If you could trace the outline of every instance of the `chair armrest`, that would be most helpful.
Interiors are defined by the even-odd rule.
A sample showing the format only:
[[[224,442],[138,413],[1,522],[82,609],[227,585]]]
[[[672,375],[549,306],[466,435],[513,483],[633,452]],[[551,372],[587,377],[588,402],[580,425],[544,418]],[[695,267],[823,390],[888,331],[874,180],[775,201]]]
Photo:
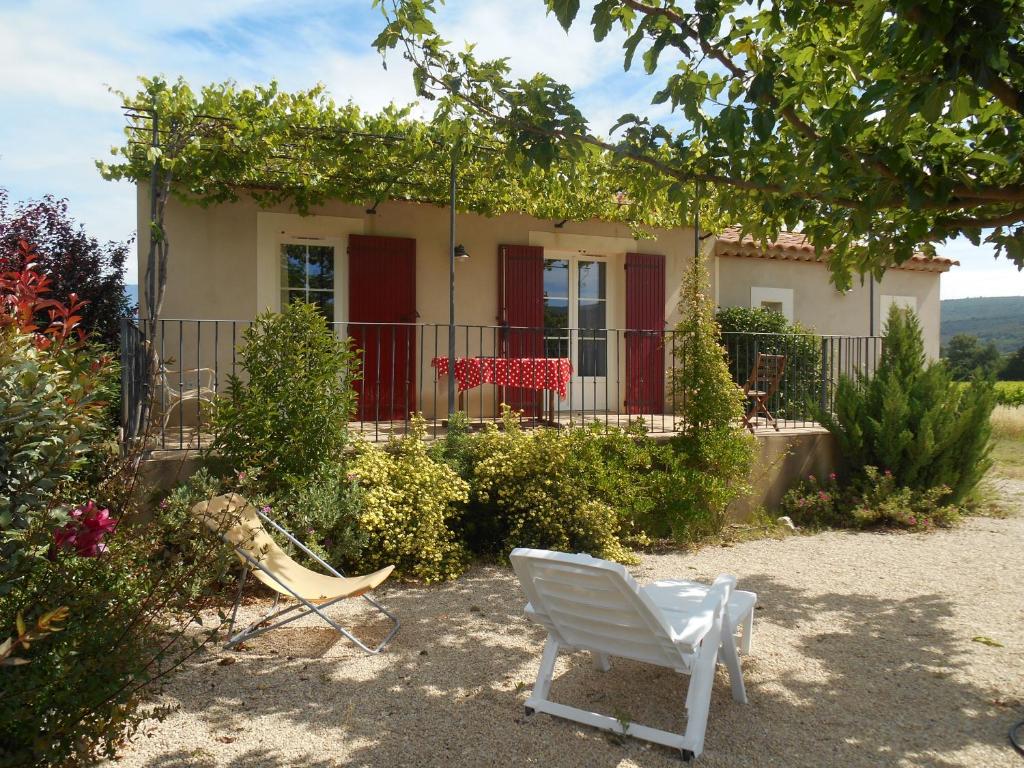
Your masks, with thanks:
[[[672,631],[672,641],[677,645],[690,652],[696,651],[703,639],[714,626],[716,611],[724,618],[730,594],[735,586],[736,582],[736,576],[723,574],[716,578],[712,586],[698,608],[687,617],[686,623],[679,632]]]
[[[260,510],[255,511],[260,518],[286,537],[289,541],[295,545],[307,555],[312,558],[338,578],[345,578],[344,573],[336,569],[326,562],[312,551],[292,534],[281,526]]]

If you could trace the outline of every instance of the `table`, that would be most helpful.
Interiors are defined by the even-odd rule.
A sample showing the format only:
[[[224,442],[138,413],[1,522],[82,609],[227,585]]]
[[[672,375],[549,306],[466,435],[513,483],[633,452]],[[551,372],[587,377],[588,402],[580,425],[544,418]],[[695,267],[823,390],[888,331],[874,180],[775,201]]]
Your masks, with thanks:
[[[455,360],[455,376],[460,397],[460,409],[463,392],[486,383],[507,387],[544,390],[546,394],[548,420],[554,423],[554,395],[557,391],[560,399],[566,399],[573,368],[570,360],[566,358],[467,357],[460,357]],[[438,377],[448,375],[448,357],[435,357],[430,361]]]

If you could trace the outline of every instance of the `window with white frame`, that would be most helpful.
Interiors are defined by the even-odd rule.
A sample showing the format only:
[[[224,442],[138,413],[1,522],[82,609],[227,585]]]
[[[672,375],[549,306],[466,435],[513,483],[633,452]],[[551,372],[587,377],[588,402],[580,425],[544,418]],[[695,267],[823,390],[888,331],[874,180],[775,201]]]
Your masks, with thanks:
[[[751,308],[766,308],[781,314],[791,323],[794,319],[793,305],[794,299],[794,289],[753,286],[751,290],[750,304]]]
[[[335,251],[334,246],[303,243],[282,243],[281,248],[281,308],[294,301],[305,301],[317,305],[330,323],[335,320]]]
[[[607,317],[607,262],[584,257],[545,259],[544,290],[545,353],[548,357],[571,358],[577,377],[605,377],[607,373],[608,354]]]

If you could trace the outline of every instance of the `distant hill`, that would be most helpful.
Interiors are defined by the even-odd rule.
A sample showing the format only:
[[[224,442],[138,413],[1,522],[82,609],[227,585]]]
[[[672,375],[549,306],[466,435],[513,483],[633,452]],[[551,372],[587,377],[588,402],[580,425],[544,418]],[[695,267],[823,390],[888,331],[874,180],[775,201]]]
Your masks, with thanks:
[[[952,336],[959,333],[975,335],[984,342],[994,342],[1002,353],[1014,352],[1024,345],[1024,296],[989,297],[945,300],[941,301],[941,342],[944,346]]]

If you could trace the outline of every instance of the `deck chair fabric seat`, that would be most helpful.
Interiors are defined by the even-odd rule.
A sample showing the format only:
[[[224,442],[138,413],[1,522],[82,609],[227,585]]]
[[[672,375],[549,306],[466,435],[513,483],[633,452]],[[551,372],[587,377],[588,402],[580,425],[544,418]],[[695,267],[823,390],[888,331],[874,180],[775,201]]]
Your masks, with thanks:
[[[233,547],[242,565],[242,577],[229,628],[228,648],[313,612],[365,651],[378,653],[393,637],[399,626],[399,620],[366,594],[385,581],[394,570],[394,566],[388,566],[371,574],[349,577],[330,566],[284,529],[238,494],[228,494],[197,503],[191,513]],[[361,596],[392,621],[393,628],[377,647],[371,648],[324,614],[323,609],[339,601]],[[246,577],[249,573],[276,593],[272,612],[236,635],[230,636]],[[330,575],[311,570],[297,562],[283,550],[263,526],[265,521],[329,571]],[[281,597],[296,599],[299,603],[281,611],[276,610]],[[285,620],[265,627],[272,619],[280,618],[295,611],[302,611]]]
[[[598,669],[608,671],[610,655],[661,665],[691,676],[686,699],[687,721],[683,735],[630,723],[625,734],[679,749],[686,760],[702,753],[715,669],[721,651],[730,672],[733,698],[743,704],[747,701],[733,633],[743,624],[745,646],[749,640],[756,594],[742,591],[735,600],[735,576],[720,575],[711,586],[683,580],[660,581],[642,589],[622,565],[584,555],[520,548],[511,553],[512,564],[528,600],[526,615],[549,630],[534,690],[526,703],[528,713],[542,712],[623,734],[623,724],[616,718],[552,702],[549,697],[556,657],[560,649],[591,651]]]
[[[323,601],[343,597],[357,597],[384,582],[395,568],[390,566],[367,575],[355,577],[338,577],[313,571],[294,561],[266,531],[255,508],[238,495],[219,497],[196,507],[208,527],[219,533],[223,531],[224,538],[236,548],[244,545],[267,570],[253,569],[253,576],[269,588],[287,597],[292,596],[312,601]],[[238,554],[240,560],[245,563],[245,556]]]

